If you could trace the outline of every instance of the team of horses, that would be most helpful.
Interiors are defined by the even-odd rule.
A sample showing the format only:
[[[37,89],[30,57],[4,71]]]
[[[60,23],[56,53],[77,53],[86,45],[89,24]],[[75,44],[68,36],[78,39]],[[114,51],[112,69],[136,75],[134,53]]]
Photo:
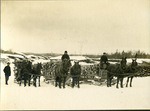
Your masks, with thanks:
[[[130,80],[130,87],[132,87],[132,81],[134,76],[133,75],[136,71],[137,67],[137,64],[136,59],[132,59],[132,63],[129,65],[127,65],[127,61],[126,58],[122,58],[122,59],[119,64],[114,64],[106,63],[108,64],[103,66],[105,66],[105,70],[107,70],[107,87],[111,87],[112,80],[114,77],[118,77],[117,78],[116,88],[120,88],[118,87],[120,81],[120,87],[123,88],[123,80],[126,76],[127,78],[126,88],[127,86],[128,88],[128,83]],[[70,72],[69,78],[71,75],[72,81],[72,86],[73,88],[76,84],[80,89],[80,84],[79,84],[81,73],[81,67],[79,64],[79,62],[73,62],[75,63],[72,67],[70,60],[64,59],[65,60],[55,63],[55,87],[59,86],[60,89],[63,85],[63,88],[65,88],[67,77],[68,79],[68,72]],[[39,63],[32,65],[33,64],[29,61],[27,62],[23,62],[21,66],[23,66],[18,68],[18,75],[16,75],[16,79],[19,83],[20,86],[22,82],[23,79],[24,81],[24,86],[26,86],[27,81],[29,86],[30,86],[30,82],[32,78],[33,80],[33,84],[36,88],[36,82],[38,78],[38,86],[40,86],[40,78],[42,75],[41,71],[42,67],[42,65],[43,64]],[[131,75],[126,75],[126,73],[131,74]]]
[[[111,87],[111,82],[114,76],[117,77],[117,81],[116,88],[120,88],[118,87],[120,81],[120,87],[123,88],[123,80],[126,76],[127,78],[126,88],[127,86],[128,88],[128,83],[130,79],[130,87],[132,87],[132,80],[134,76],[134,73],[138,72],[137,71],[137,65],[138,65],[136,61],[136,59],[132,59],[132,63],[129,65],[127,65],[127,63],[126,56],[124,59],[123,57],[120,63],[121,64],[108,64],[106,69],[107,71],[107,87]]]
[[[73,62],[75,63],[71,68],[71,64],[70,60],[65,59],[61,62],[57,63],[56,67],[55,68],[55,86],[56,88],[59,82],[59,88],[61,88],[61,83],[63,83],[63,88],[65,88],[66,82],[66,78],[68,77],[68,73],[70,69],[70,75],[72,78],[72,87],[73,89],[75,85],[79,86],[77,87],[80,88],[79,80],[81,73],[81,65],[80,67],[79,62]]]
[[[36,88],[37,84],[36,86],[36,81],[38,78],[39,82],[39,87],[40,85],[40,80],[42,65],[43,64],[39,63],[32,65],[32,62],[28,61],[25,61],[25,60],[21,62],[15,62],[15,66],[17,67],[16,71],[15,78],[21,87],[22,80],[23,82],[24,80],[24,85],[25,87],[28,81],[28,85],[29,87],[31,83],[31,79],[33,79],[33,84]]]

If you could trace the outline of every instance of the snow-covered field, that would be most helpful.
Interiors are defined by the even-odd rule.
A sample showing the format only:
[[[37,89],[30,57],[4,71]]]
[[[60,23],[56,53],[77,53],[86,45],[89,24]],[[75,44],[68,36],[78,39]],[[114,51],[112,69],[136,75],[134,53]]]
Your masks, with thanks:
[[[6,65],[5,62],[1,62],[1,68],[0,99],[1,100],[0,107],[1,110],[25,110],[35,109],[44,110],[50,110],[48,109],[55,110],[59,110],[59,109],[63,110],[67,109],[68,110],[85,110],[110,109],[150,109],[150,77],[146,77],[136,78],[133,79],[133,87],[131,87],[125,88],[127,87],[116,89],[115,85],[109,88],[105,86],[98,86],[85,84],[81,84],[79,90],[77,87],[73,88],[72,88],[68,86],[67,85],[65,89],[60,89],[55,87],[51,84],[46,84],[43,80],[45,79],[41,78],[41,87],[28,86],[24,87],[24,85],[20,86],[18,84],[14,83],[14,78],[13,69],[14,65],[10,64],[12,71],[12,73],[9,80],[9,85],[5,85],[5,79],[3,71],[4,66]],[[126,78],[125,77],[124,82],[125,83],[126,82]]]

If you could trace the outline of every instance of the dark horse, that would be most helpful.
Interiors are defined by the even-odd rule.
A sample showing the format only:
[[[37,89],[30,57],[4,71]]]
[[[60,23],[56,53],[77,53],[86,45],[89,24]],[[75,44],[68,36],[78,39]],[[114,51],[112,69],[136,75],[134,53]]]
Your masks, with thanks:
[[[113,78],[113,76],[116,76],[117,77],[117,81],[116,88],[118,88],[119,81],[120,81],[120,85],[122,89],[123,87],[123,81],[124,75],[121,74],[124,74],[127,70],[126,62],[127,64],[126,56],[124,59],[123,57],[120,63],[121,64],[108,64],[107,69],[107,87],[111,87],[111,81]]]
[[[28,80],[28,83],[29,87],[30,86],[30,82],[31,76],[29,73],[30,73],[32,69],[31,70],[31,65],[32,63],[30,61],[26,62],[28,61],[24,61],[20,64],[20,68],[19,66],[20,70],[18,70],[18,73],[17,82],[18,80],[20,87],[23,79],[24,81],[24,85],[25,87]]]
[[[33,72],[32,71],[32,62],[28,61],[27,66],[28,67],[26,67],[29,73]],[[28,74],[28,84],[30,87],[31,76],[32,75]]]
[[[59,88],[61,88],[61,82],[63,82],[63,88],[65,88],[66,77],[67,77],[69,69],[71,65],[70,60],[66,59],[63,60],[63,61],[56,64],[55,71],[55,81],[56,79],[55,83],[55,87],[57,87],[57,82],[59,82]]]
[[[137,72],[137,65],[138,65],[136,61],[136,59],[132,59],[132,63],[131,64],[128,68],[128,73],[129,73],[133,74]],[[128,87],[128,83],[130,79],[130,87],[132,87],[132,81],[134,76],[130,76],[130,74],[128,78],[127,76],[127,80],[126,87]]]
[[[79,62],[74,62],[76,63],[72,66],[74,67],[71,67],[71,75],[73,80],[72,83],[72,88],[74,88],[75,84],[75,82],[78,86],[78,88],[80,88],[79,79],[80,79],[81,71],[81,65],[80,67]]]
[[[20,87],[23,79],[24,81],[24,86],[26,86],[27,81],[29,78],[29,74],[28,76],[29,73],[25,66],[24,65],[21,69],[19,78],[18,79]]]
[[[40,86],[40,78],[41,74],[42,64],[40,63],[36,63],[38,64],[35,64],[34,63],[32,72],[33,76],[33,84],[36,88],[36,80],[38,77],[39,88]]]

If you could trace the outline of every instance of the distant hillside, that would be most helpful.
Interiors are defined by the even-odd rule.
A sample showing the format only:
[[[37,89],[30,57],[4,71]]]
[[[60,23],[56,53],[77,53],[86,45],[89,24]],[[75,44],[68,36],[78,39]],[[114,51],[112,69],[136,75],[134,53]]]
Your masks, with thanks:
[[[53,57],[60,56],[62,54],[54,53],[36,53],[26,52],[23,54],[30,55],[43,56],[49,56]]]
[[[135,58],[133,57],[142,58],[149,58],[150,60],[150,54],[144,52],[139,50],[137,51],[130,51],[124,52],[126,51],[119,52],[116,50],[117,51],[113,53],[109,53],[105,52],[107,53],[107,57],[111,59],[120,59],[124,56],[128,58]],[[24,54],[29,55],[44,56],[49,56],[53,57],[60,56],[63,54],[57,53],[38,53],[28,52],[24,52]],[[100,55],[90,54],[68,54],[71,56],[85,56],[91,58],[99,58],[103,55],[98,54]],[[7,51],[0,49],[1,54],[2,53],[14,54],[17,52],[13,52],[10,48],[10,50],[5,50]]]

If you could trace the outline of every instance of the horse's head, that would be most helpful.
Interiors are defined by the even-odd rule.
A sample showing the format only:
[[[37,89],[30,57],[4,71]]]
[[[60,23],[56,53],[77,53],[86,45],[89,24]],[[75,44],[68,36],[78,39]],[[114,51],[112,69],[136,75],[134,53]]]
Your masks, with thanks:
[[[132,62],[131,67],[134,68],[138,65],[137,64],[136,59],[132,59]]]
[[[79,65],[79,61],[74,61],[74,65],[77,66]]]
[[[63,68],[64,71],[68,71],[71,65],[70,60],[66,59],[65,58],[62,62]]]
[[[74,61],[74,68],[78,68],[80,65],[79,66],[79,61]]]
[[[32,65],[32,66],[34,73],[41,74],[42,64],[40,63],[39,63]]]
[[[121,68],[124,70],[126,69],[126,62],[127,64],[126,56],[124,59],[123,57],[120,63]]]
[[[37,69],[42,69],[42,63],[38,63],[37,65]]]
[[[74,61],[74,64],[72,68],[71,67],[71,72],[76,75],[80,75],[81,73],[81,66],[79,65],[79,61]]]
[[[32,65],[32,62],[30,61],[27,62],[29,63],[27,64]]]

